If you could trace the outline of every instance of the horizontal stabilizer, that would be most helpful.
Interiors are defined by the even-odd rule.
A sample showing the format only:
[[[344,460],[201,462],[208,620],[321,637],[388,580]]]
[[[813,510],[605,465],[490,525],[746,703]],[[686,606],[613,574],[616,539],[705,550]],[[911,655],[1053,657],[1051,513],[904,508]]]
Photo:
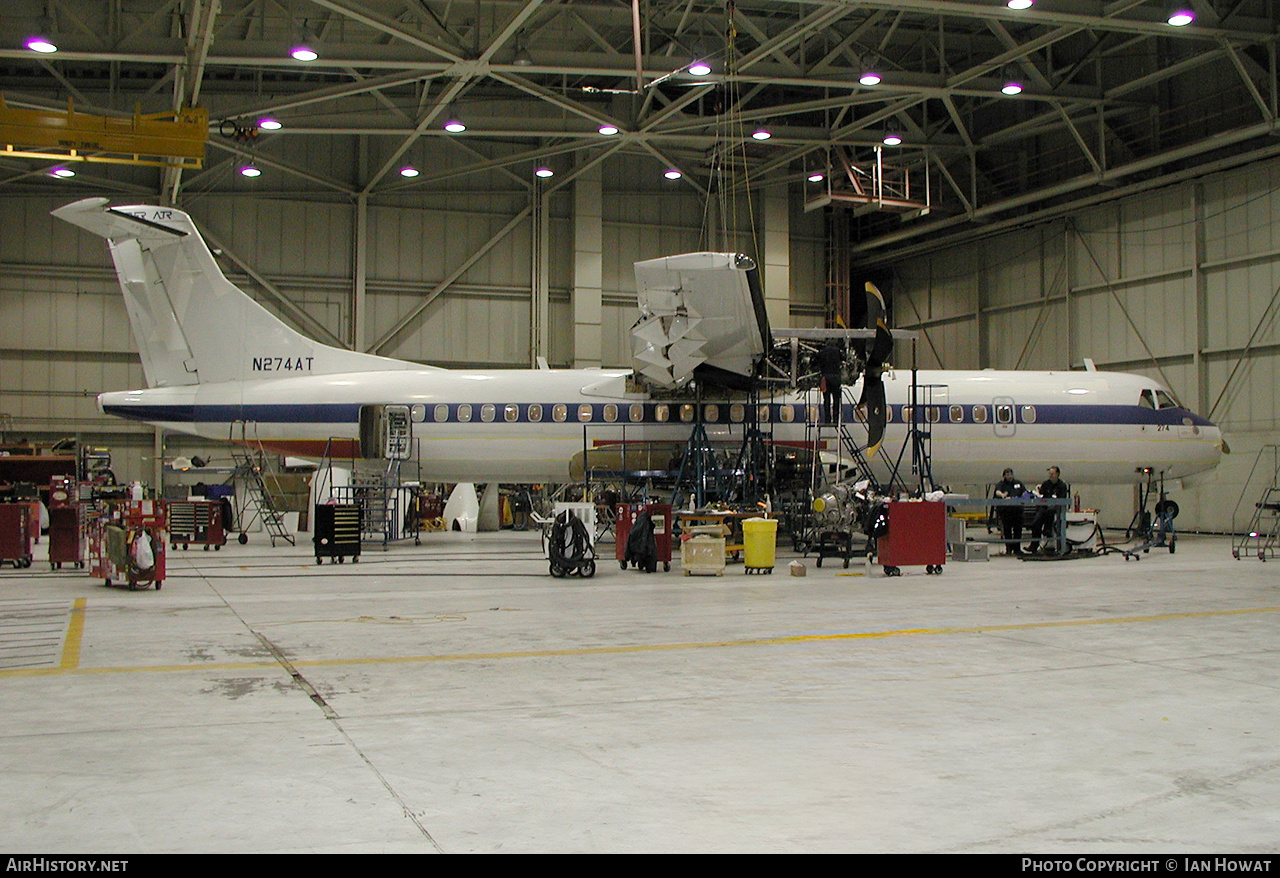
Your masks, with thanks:
[[[696,372],[719,384],[724,376],[745,380],[754,376],[757,363],[772,344],[755,263],[749,257],[732,253],[690,253],[635,263],[638,301],[643,317],[633,328],[633,334],[662,349],[673,365],[669,372],[655,377],[651,371],[652,363],[635,362],[635,369],[665,388],[676,388],[688,382]],[[662,326],[661,337],[655,332],[655,326]]]

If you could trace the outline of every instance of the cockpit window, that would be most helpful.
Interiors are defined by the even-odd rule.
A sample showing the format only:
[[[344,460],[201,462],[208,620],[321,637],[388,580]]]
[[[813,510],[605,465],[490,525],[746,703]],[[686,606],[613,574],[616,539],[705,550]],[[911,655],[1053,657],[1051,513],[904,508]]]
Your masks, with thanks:
[[[1143,389],[1140,396],[1139,405],[1145,408],[1162,410],[1176,408],[1182,408],[1181,404],[1167,391],[1159,389]]]

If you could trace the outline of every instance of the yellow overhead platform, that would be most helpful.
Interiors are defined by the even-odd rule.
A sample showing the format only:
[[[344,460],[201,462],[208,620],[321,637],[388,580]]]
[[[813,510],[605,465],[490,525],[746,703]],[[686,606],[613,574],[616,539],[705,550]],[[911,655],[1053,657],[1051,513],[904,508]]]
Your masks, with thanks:
[[[154,166],[172,166],[195,169],[202,168],[208,131],[208,111],[203,108],[184,108],[176,113],[136,114],[127,118],[98,116],[76,112],[69,99],[66,112],[41,109],[32,110],[8,108],[0,95],[0,154],[43,159]]]

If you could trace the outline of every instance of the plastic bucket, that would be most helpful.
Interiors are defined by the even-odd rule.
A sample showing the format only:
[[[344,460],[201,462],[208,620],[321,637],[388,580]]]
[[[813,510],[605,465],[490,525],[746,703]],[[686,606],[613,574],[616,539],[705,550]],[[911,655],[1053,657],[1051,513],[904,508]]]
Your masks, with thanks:
[[[742,522],[744,541],[744,568],[771,568],[775,567],[777,529],[778,523],[777,519],[749,518]]]

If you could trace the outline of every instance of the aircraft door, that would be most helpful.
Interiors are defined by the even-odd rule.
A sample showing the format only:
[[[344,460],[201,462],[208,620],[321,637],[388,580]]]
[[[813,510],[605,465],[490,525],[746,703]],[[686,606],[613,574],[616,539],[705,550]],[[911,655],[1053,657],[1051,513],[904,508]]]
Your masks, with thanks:
[[[995,397],[993,401],[992,424],[995,435],[1002,438],[1015,436],[1016,431],[1016,407],[1013,399],[1009,397]]]
[[[409,460],[412,441],[412,424],[410,408],[405,405],[364,405],[360,411],[360,444],[361,456],[366,459]]]

